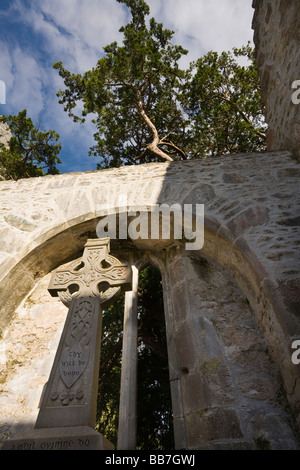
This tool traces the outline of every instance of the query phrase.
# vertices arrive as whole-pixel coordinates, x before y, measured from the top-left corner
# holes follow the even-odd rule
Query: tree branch
[[[218,98],[226,102],[227,102],[235,108],[240,114],[243,118],[253,129],[257,134],[264,138],[266,138],[266,134],[255,128],[255,127],[251,121],[245,113],[240,109],[238,105],[225,96],[217,94],[217,95],[212,96],[210,99]]]
[[[173,142],[169,141],[163,141],[163,139],[162,138],[159,145],[164,145],[172,147],[174,149],[182,155],[184,159],[187,159],[187,156],[185,152],[174,144]]]
[[[157,130],[155,126],[149,118],[146,113],[143,106],[141,93],[140,90],[134,90],[136,91],[137,101],[137,106],[141,116],[148,127],[151,131],[153,135],[153,139],[152,142],[147,145],[147,149],[161,158],[168,161],[173,161],[173,159],[167,154],[157,147],[160,143],[160,139]]]
[[[163,145],[170,146],[182,155],[184,159],[187,159],[185,152],[171,142],[164,141],[175,129],[174,129],[161,139],[159,137],[156,127],[146,113],[143,102],[141,90],[136,88],[128,81],[124,82],[105,82],[103,86],[112,87],[126,86],[132,89],[135,94],[137,98],[137,108],[144,122],[147,126],[151,132],[153,136],[153,141],[147,144],[146,148],[140,155],[135,157],[137,159],[141,158],[149,151],[153,153],[162,159],[168,161],[173,161],[173,158],[165,152],[159,148],[159,145]],[[147,84],[149,87],[149,95],[147,104],[146,109],[149,107],[151,99],[151,92],[152,92],[150,79],[149,79],[143,84],[142,88],[143,90]]]

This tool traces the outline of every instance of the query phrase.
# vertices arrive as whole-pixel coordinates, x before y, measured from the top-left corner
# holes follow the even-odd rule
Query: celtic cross
[[[87,241],[81,261],[72,262],[64,269],[58,269],[52,276],[48,290],[52,296],[59,296],[69,310],[50,376],[42,398],[40,409],[35,428],[49,428],[67,426],[87,426],[94,427],[96,415],[102,322],[102,306],[107,304],[122,290],[131,290],[131,268],[109,254],[109,238],[104,239],[92,239]]]

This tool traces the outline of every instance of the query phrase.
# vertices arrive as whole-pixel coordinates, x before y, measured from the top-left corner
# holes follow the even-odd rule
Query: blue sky
[[[94,125],[89,121],[82,125],[73,122],[58,103],[57,92],[63,85],[62,80],[52,66],[54,62],[61,61],[67,69],[75,73],[83,73],[94,66],[103,53],[103,47],[114,41],[122,42],[122,35],[117,31],[128,22],[129,16],[126,7],[115,0],[0,0],[0,80],[4,81],[6,86],[6,104],[0,104],[0,114],[17,114],[21,110],[26,108],[29,116],[45,130],[53,129],[60,134],[60,140],[63,146],[60,156],[63,164],[58,166],[62,173],[74,171],[96,170],[96,160],[88,156],[89,147],[93,145]],[[211,50],[219,52],[241,46],[254,39],[251,25],[253,13],[252,0],[148,0],[152,15],[167,28],[175,31],[173,42],[181,45],[190,51],[181,65],[186,68],[190,62]]]

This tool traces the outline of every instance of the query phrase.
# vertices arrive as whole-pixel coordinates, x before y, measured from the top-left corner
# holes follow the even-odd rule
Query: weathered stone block
[[[300,278],[295,278],[297,279],[292,279],[287,281],[283,281],[279,282],[279,294],[283,299],[283,301],[287,308],[289,312],[293,314],[298,317],[300,317]]]
[[[179,363],[180,368],[186,368],[188,369],[193,367],[197,361],[198,353],[194,336],[195,331],[191,322],[187,320],[179,326],[176,330],[175,342],[177,351],[177,355]]]
[[[186,419],[187,421],[187,443],[190,448],[195,448],[198,446],[205,446],[205,442],[208,446],[211,441],[218,440],[234,440],[244,438],[240,428],[240,424],[237,416],[235,410],[228,408],[209,408],[207,409],[199,410],[188,415]]]
[[[267,396],[275,397],[263,370],[257,374],[259,387],[255,387],[257,364],[265,364],[251,343],[252,332],[247,337],[243,334],[250,325],[245,317],[246,298],[252,309],[269,353],[280,369],[288,398],[296,414],[299,409],[298,369],[291,362],[291,337],[300,331],[296,313],[298,283],[293,284],[299,277],[299,243],[297,228],[300,206],[297,189],[299,169],[287,150],[263,154],[237,155],[192,161],[145,165],[88,173],[82,173],[0,183],[0,194],[1,258],[1,324],[6,327],[18,304],[42,275],[70,259],[80,257],[86,238],[96,238],[96,227],[102,204],[110,203],[113,208],[120,191],[129,203],[153,204],[170,202],[205,203],[205,231],[203,248],[195,253],[184,253],[184,242],[176,244],[175,240],[156,241],[148,240],[144,246],[136,240],[114,240],[115,250],[139,253],[140,259],[160,267],[163,273],[167,331],[172,389],[177,394],[174,399],[174,416],[183,430],[186,425],[183,404],[189,412],[211,408],[233,409],[242,423],[241,410],[233,401],[237,395],[242,401],[243,409],[249,409],[250,400],[260,405]],[[231,298],[232,291],[238,287],[224,282],[223,274],[232,278],[242,291],[244,305],[239,297]],[[181,256],[189,258],[207,260],[192,267],[179,260]],[[25,409],[26,397],[17,398],[23,404],[22,413],[33,413],[33,408]],[[39,332],[24,335],[24,341],[32,342]],[[34,223],[27,232],[25,220]],[[18,380],[17,376],[10,384],[11,389]],[[48,338],[40,347],[47,349]],[[39,382],[44,378],[39,376],[31,380]],[[9,365],[14,360],[12,347]],[[246,324],[235,323],[237,317]],[[26,362],[26,378],[30,370]],[[200,396],[192,396],[195,389]],[[18,405],[11,405],[15,412]],[[16,214],[23,220],[14,219]],[[31,365],[34,369],[35,355]],[[242,379],[246,373],[249,380]],[[283,226],[280,221],[289,221]],[[200,319],[207,321],[206,327]]]
[[[260,206],[255,206],[257,207],[252,207],[243,211],[232,219],[227,225],[230,231],[237,237],[241,235],[250,228],[255,226],[264,224],[268,219],[268,209]]]

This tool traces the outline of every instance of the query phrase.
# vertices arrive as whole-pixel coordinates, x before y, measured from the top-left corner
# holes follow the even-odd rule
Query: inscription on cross
[[[48,289],[52,296],[58,296],[69,308],[66,321],[49,379],[44,392],[35,428],[48,428],[64,426],[87,426],[94,427],[95,423],[98,385],[98,375],[99,369],[102,317],[101,313],[103,305],[107,305],[121,290],[131,290],[131,268],[109,254],[109,238],[87,240],[82,259],[71,263],[64,269],[59,269],[53,274]]]

